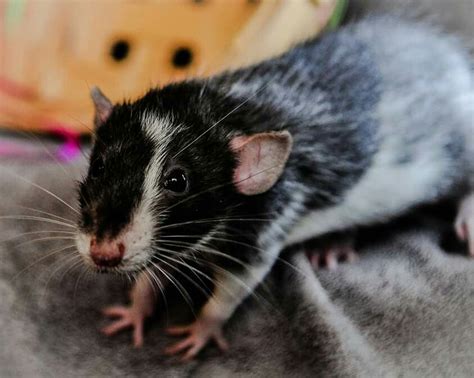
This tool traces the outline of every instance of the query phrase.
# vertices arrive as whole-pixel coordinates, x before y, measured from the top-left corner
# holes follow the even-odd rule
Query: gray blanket
[[[175,292],[168,293],[166,310],[163,301],[159,313],[146,330],[145,346],[138,350],[131,348],[131,334],[125,333],[107,339],[97,331],[106,324],[99,310],[106,305],[126,302],[128,282],[119,278],[89,273],[83,266],[72,248],[60,250],[73,244],[69,228],[61,219],[38,211],[48,212],[70,220],[75,220],[75,213],[58,199],[31,183],[36,183],[70,204],[75,205],[74,181],[84,169],[84,163],[64,168],[55,164],[11,162],[0,163],[0,349],[0,377],[159,376],[183,377],[268,376],[474,376],[474,261],[466,258],[460,245],[446,242],[452,238],[450,217],[430,212],[417,214],[413,221],[368,231],[368,241],[361,246],[359,260],[354,264],[342,265],[335,271],[313,271],[303,252],[296,250],[286,253],[257,293],[240,307],[224,330],[232,348],[224,355],[213,346],[208,347],[197,360],[185,365],[163,355],[163,348],[173,340],[162,332],[166,324],[178,324],[190,319],[192,315],[186,303]],[[474,10],[472,2],[454,1],[460,19]],[[46,230],[64,231],[47,241]],[[361,1],[361,9],[369,5],[379,7],[381,3]],[[450,25],[460,26],[444,15],[440,18]],[[467,24],[465,32],[472,32],[471,24]],[[425,2],[436,7],[439,1]],[[13,218],[21,214],[29,217]]]

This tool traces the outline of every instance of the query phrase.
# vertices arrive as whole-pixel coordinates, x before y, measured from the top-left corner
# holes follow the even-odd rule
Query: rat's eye
[[[103,172],[105,168],[104,165],[103,159],[101,158],[97,158],[91,163],[90,170],[90,177],[93,179],[95,179],[99,177]]]
[[[184,170],[178,168],[172,170],[166,177],[164,183],[164,188],[175,193],[181,194],[185,192],[188,186],[188,181]]]

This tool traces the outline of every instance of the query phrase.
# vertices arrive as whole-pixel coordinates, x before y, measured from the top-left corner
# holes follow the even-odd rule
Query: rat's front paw
[[[214,319],[203,319],[199,318],[193,324],[186,326],[169,327],[166,331],[171,335],[179,336],[184,335],[188,335],[185,339],[165,349],[165,353],[169,355],[174,355],[187,350],[182,359],[184,361],[190,360],[198,354],[207,344],[211,339],[215,341],[217,345],[222,351],[226,351],[228,348],[228,344],[223,335],[222,330],[222,322]]]
[[[132,307],[118,306],[112,306],[103,310],[103,314],[108,317],[118,318],[108,326],[103,328],[101,331],[104,335],[111,336],[125,329],[133,328],[133,341],[134,347],[141,347],[143,344],[143,327],[144,321],[147,316],[147,314],[141,312]]]

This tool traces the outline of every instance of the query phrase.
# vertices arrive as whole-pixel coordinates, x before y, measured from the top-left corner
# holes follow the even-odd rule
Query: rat
[[[460,202],[455,228],[460,239],[467,241],[470,257],[474,256],[474,103],[473,78],[468,56],[460,42],[429,25],[385,16],[367,18],[296,46],[286,53],[257,64],[204,78],[189,79],[151,90],[138,100],[113,105],[97,87],[90,92],[96,109],[94,142],[87,174],[79,186],[80,217],[76,239],[79,253],[94,270],[137,276],[130,307],[116,306],[104,310],[107,316],[119,318],[103,330],[108,336],[126,328],[133,328],[135,346],[143,345],[143,321],[153,313],[157,301],[156,286],[163,290],[166,281],[180,289],[179,271],[190,268],[197,280],[213,280],[212,293],[190,325],[170,327],[167,332],[184,338],[166,349],[167,354],[183,354],[183,359],[192,359],[211,340],[223,351],[229,347],[221,329],[237,308],[262,282],[285,247],[329,233],[390,220],[419,205],[434,202],[448,196],[456,196]]]

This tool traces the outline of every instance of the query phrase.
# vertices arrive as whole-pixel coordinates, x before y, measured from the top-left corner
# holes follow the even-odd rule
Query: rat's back
[[[339,133],[342,139],[349,129],[357,129],[359,136],[353,147],[361,150],[361,154],[371,155],[379,149],[401,164],[416,160],[417,155],[429,161],[444,160],[446,164],[458,164],[456,171],[465,175],[464,170],[473,164],[465,157],[474,155],[474,86],[469,56],[459,40],[424,22],[405,21],[391,16],[373,16],[298,46],[283,56],[222,76],[216,80],[221,85],[225,82],[229,94],[260,104],[265,108],[278,109],[284,117],[275,116],[274,122],[269,124],[274,128],[289,128],[298,147],[299,143],[308,151],[315,138],[324,138],[327,132],[332,139]]]
[[[210,80],[209,85],[242,103],[254,105],[253,112],[246,112],[239,124],[247,134],[288,129],[293,137],[293,148],[278,190],[284,186],[301,188],[308,214],[299,231],[288,239],[291,243],[326,232],[386,220],[420,204],[432,202],[447,196],[464,194],[461,190],[472,188],[474,183],[474,92],[470,59],[462,45],[457,39],[424,22],[408,21],[388,16],[373,16],[297,46],[284,55],[238,71],[227,73]]]
[[[433,187],[432,195],[436,195],[435,191],[442,192],[448,186],[474,174],[474,85],[471,62],[467,52],[458,39],[424,23],[406,22],[395,18],[385,17],[371,18],[348,29],[348,33],[352,32],[355,38],[365,42],[374,59],[380,78],[380,96],[375,114],[379,126],[380,150],[390,162],[397,162],[402,166],[419,170],[418,175],[437,171],[442,181]]]
[[[313,154],[314,166],[320,165],[320,156],[324,155],[325,165],[332,152],[341,172],[347,164],[347,171],[354,170],[358,161],[363,168],[346,187],[337,202],[323,211],[317,210],[306,219],[307,227],[300,227],[300,231],[290,237],[290,241],[298,241],[310,236],[305,230],[309,227],[314,235],[356,225],[382,221],[417,205],[434,201],[449,195],[458,194],[459,190],[474,184],[474,90],[472,72],[469,57],[459,41],[429,25],[387,17],[373,17],[346,27],[316,42],[310,42],[288,54],[288,62],[294,61],[300,69],[299,76],[288,77],[281,83],[292,89],[280,93],[275,92],[276,86],[269,85],[269,92],[274,91],[277,106],[286,107],[300,121],[289,127],[295,138],[295,151],[302,145],[305,154]],[[320,145],[317,139],[325,137],[327,127],[337,130],[327,141],[333,141],[339,135],[339,147],[335,144],[323,154],[319,153]]]

